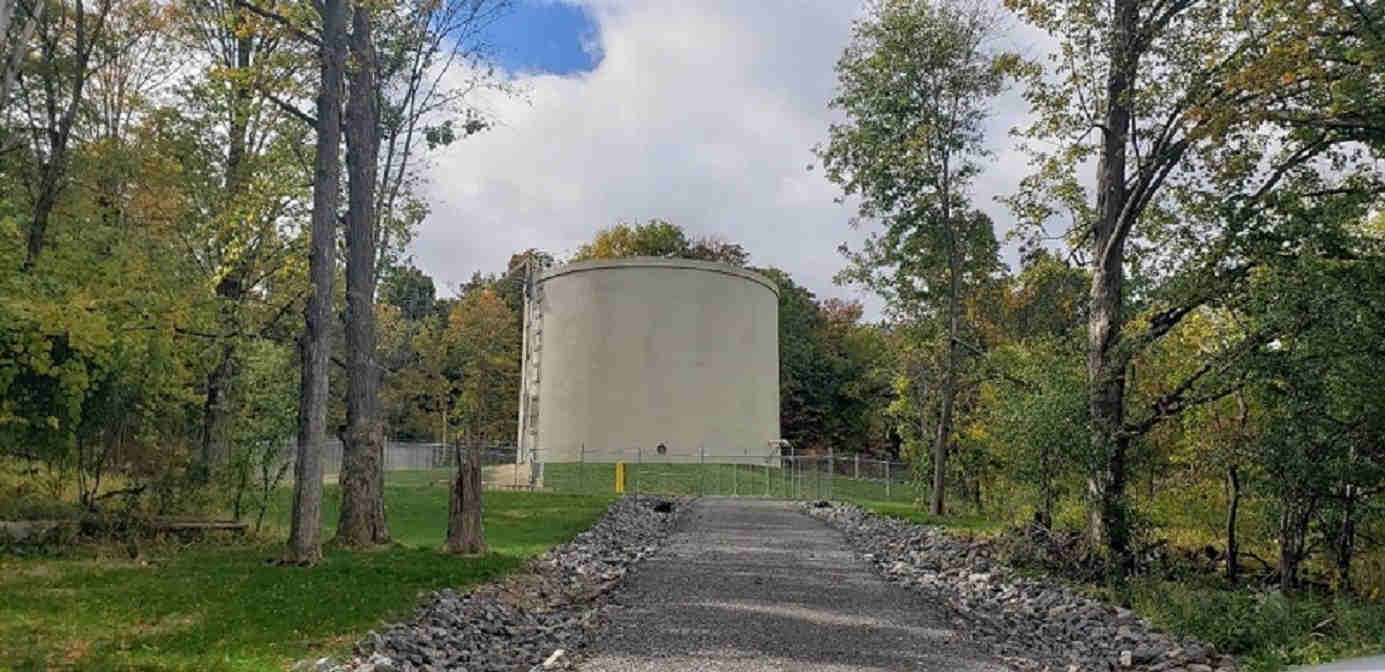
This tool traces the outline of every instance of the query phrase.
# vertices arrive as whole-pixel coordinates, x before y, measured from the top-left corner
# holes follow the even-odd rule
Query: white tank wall
[[[538,280],[541,323],[536,442],[541,462],[577,461],[584,445],[587,461],[635,460],[637,446],[645,461],[697,461],[701,449],[710,461],[760,461],[771,452],[770,442],[779,438],[779,400],[777,288],[758,274],[727,265],[685,260],[636,258],[583,262],[553,269]],[[665,443],[668,455],[657,456],[655,446]]]

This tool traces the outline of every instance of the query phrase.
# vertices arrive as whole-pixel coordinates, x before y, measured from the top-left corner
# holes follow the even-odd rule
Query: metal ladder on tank
[[[529,463],[530,467],[529,482],[531,488],[543,482],[543,464],[537,453],[537,425],[538,421],[540,368],[542,344],[542,314],[536,281],[539,270],[532,257],[524,261],[524,299],[522,337],[522,361],[520,387],[519,414],[516,460],[517,464]]]

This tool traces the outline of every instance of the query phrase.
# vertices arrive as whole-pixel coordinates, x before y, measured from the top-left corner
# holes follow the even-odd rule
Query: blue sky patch
[[[495,54],[502,68],[514,72],[535,72],[565,75],[593,70],[600,63],[599,31],[588,9],[559,0],[515,0],[513,9],[489,27],[488,42],[495,46]],[[594,49],[596,53],[589,53],[587,49]]]

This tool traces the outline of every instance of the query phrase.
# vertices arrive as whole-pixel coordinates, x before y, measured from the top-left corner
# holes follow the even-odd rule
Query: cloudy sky
[[[446,289],[468,278],[474,270],[501,271],[511,253],[536,246],[566,256],[600,229],[618,222],[665,218],[695,235],[714,234],[746,246],[753,264],[779,266],[819,296],[863,299],[875,315],[879,304],[855,288],[834,286],[832,276],[844,265],[837,246],[861,241],[866,233],[849,228],[850,207],[833,202],[839,191],[816,170],[807,170],[833,116],[826,107],[835,85],[833,69],[859,7],[859,0],[698,0],[689,3],[670,0],[516,0],[516,9],[491,30],[500,63],[525,96],[485,100],[500,126],[434,155],[427,192],[433,210],[410,249],[416,263]],[[995,217],[1001,235],[1012,220],[993,197],[1010,192],[1026,168],[1007,133],[1025,114],[1015,92],[995,102],[991,136],[996,157],[976,186],[974,202]],[[1026,48],[1023,36],[1010,36],[1004,48]]]

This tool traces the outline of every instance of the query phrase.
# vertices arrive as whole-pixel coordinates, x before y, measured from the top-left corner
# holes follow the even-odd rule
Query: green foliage
[[[292,349],[268,342],[251,343],[245,356],[246,363],[241,379],[246,387],[233,424],[233,445],[225,483],[232,492],[231,515],[238,521],[247,510],[254,510],[256,531],[260,529],[274,493],[279,488],[291,465],[286,456],[297,434],[298,381],[296,376],[284,374],[294,369],[296,354]]]
[[[1180,582],[1137,580],[1131,586],[1132,606],[1159,628],[1214,644],[1220,652],[1237,656],[1246,670],[1275,671],[1291,666],[1319,664],[1340,658],[1377,654],[1385,643],[1385,604],[1310,594],[1287,597],[1277,592],[1258,592],[1228,589],[1223,586]]]
[[[446,353],[443,375],[452,382],[453,395],[447,412],[449,423],[458,428],[463,436],[480,439],[506,439],[515,435],[520,374],[520,354],[521,340],[513,314],[494,290],[486,289],[464,295],[448,317],[447,327],[441,336]]]
[[[984,43],[995,20],[979,3],[890,0],[880,4],[853,25],[853,37],[837,65],[839,92],[829,105],[846,113],[847,121],[830,126],[828,143],[816,149],[830,180],[840,185],[847,196],[859,196],[858,216],[865,221],[879,220],[885,230],[873,233],[860,251],[845,250],[852,265],[839,276],[839,281],[858,282],[880,293],[898,316],[907,321],[946,314],[947,299],[958,282],[972,287],[997,268],[997,246],[990,218],[969,208],[968,193],[984,155],[982,130],[987,100],[1001,90],[1007,58],[985,52]]]
[[[380,286],[380,297],[382,302],[392,305],[399,309],[405,319],[417,321],[433,313],[436,294],[433,279],[411,265],[395,265],[388,267],[382,275]]]
[[[773,268],[753,269],[771,279],[779,289],[780,434],[800,450],[825,452],[830,448],[843,454],[853,452],[880,454],[887,451],[889,427],[883,416],[891,390],[887,371],[893,356],[879,328],[860,324],[861,310],[859,304],[829,300],[819,303],[811,292],[795,283],[786,272]]]
[[[598,232],[592,242],[582,245],[570,261],[575,262],[589,260],[640,256],[691,259],[724,263],[741,267],[748,263],[749,255],[741,246],[712,237],[689,239],[681,227],[661,219],[650,219],[647,223],[633,225],[622,223]]]
[[[461,297],[447,304],[450,312],[411,321],[395,308],[376,308],[380,314],[381,350],[396,364],[397,372],[385,380],[382,392],[384,411],[395,436],[437,439],[464,437],[503,440],[515,436],[521,341],[519,317],[509,308],[500,293],[504,283],[492,282],[469,286]]]
[[[1071,352],[1049,346],[1036,345],[1028,347],[1012,347],[993,351],[993,363],[1002,367],[1017,379],[1025,381],[1023,386],[1004,381],[987,386],[982,403],[985,409],[980,425],[984,427],[987,448],[1001,463],[1001,470],[1007,477],[1035,486],[1039,492],[1038,509],[1046,520],[1052,520],[1057,499],[1075,494],[1061,491],[1063,479],[1079,468],[1088,468],[1088,419],[1085,370]]]
[[[938,267],[946,264],[937,257],[947,249],[949,229],[959,224],[950,220],[949,207],[962,214],[967,187],[978,171],[987,99],[1000,91],[1004,78],[1002,64],[1009,61],[986,52],[984,43],[996,19],[978,3],[885,0],[853,24],[853,37],[836,66],[840,89],[830,106],[847,114],[848,121],[831,126],[828,144],[817,149],[831,180],[841,185],[847,194],[861,196],[860,215],[865,218],[882,218],[912,228],[910,263]]]
[[[582,261],[592,259],[615,258],[638,256],[665,257],[671,258],[684,257],[689,246],[688,240],[681,227],[660,219],[652,219],[644,224],[621,224],[599,231],[593,241],[578,248],[571,261]]]

